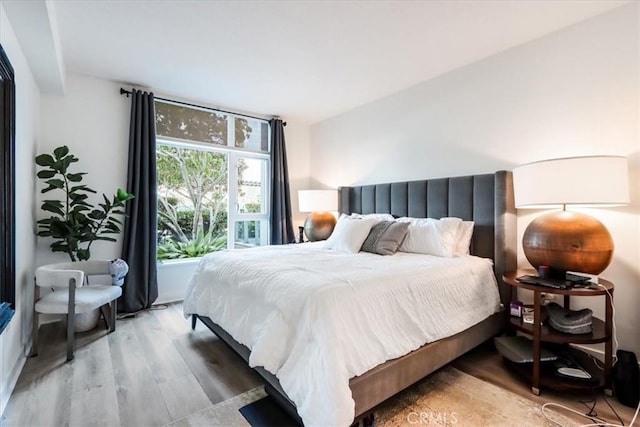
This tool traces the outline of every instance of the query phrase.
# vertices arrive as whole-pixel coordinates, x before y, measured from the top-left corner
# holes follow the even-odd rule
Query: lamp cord
[[[597,286],[601,287],[605,291],[608,296],[611,303],[612,311],[612,326],[613,350],[612,348],[613,356],[613,363],[617,363],[617,350],[619,345],[617,339],[617,329],[615,319],[616,315],[615,306],[613,303],[613,297],[608,289],[604,285],[597,283]]]

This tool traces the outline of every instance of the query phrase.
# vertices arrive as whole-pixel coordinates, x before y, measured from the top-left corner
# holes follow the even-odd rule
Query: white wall
[[[591,210],[591,214],[599,218],[609,229],[617,246],[614,260],[602,276],[615,282],[616,317],[620,347],[640,353],[639,313],[640,293],[640,230],[639,169],[640,165],[639,104],[639,31],[639,3],[633,3],[608,13],[465,67],[315,125],[311,129],[311,178],[313,186],[335,186],[485,173],[537,160],[571,156],[606,154],[627,156],[630,161],[632,205],[624,208]],[[520,211],[518,221],[520,240],[524,229],[537,213]],[[585,300],[577,304],[591,306],[598,317],[603,317],[603,302]],[[520,254],[519,265],[528,266],[526,259]]]
[[[32,321],[33,285],[35,238],[34,231],[35,191],[33,159],[36,153],[36,146],[38,138],[38,115],[40,94],[12,27],[0,3],[0,42],[13,66],[16,78],[16,132],[15,136],[16,164],[16,314],[0,337],[0,415],[4,409],[25,361],[25,355],[31,343],[30,337]]]
[[[310,167],[311,163],[310,148],[311,135],[310,134],[310,126],[306,123],[287,120],[287,125],[285,128],[285,135],[291,196],[292,208],[292,214],[294,225],[294,233],[298,234],[297,226],[302,226],[307,214],[298,212],[298,190],[310,189]]]

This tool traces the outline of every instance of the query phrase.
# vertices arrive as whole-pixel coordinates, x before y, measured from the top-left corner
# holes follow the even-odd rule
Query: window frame
[[[260,246],[268,245],[270,241],[270,226],[271,200],[269,196],[271,192],[271,152],[272,144],[270,132],[270,124],[268,120],[264,119],[267,124],[268,152],[249,150],[235,146],[235,118],[258,121],[262,119],[224,112],[227,117],[227,124],[228,128],[226,145],[211,143],[180,138],[156,135],[156,142],[157,148],[162,145],[223,154],[227,156],[227,183],[228,187],[227,200],[227,249],[234,249],[236,241],[236,222],[251,221],[265,221],[267,226],[260,229]],[[263,171],[261,191],[261,203],[265,212],[257,213],[239,213],[238,192],[238,180],[237,165],[240,158],[256,159],[263,160],[266,166]],[[196,260],[202,257],[194,257],[175,260],[157,260],[165,263],[180,261]],[[218,113],[218,111],[201,107],[188,107],[197,110],[202,110]],[[164,100],[155,102],[172,103]],[[176,102],[176,106],[184,106]]]
[[[0,211],[3,217],[0,221],[0,256],[3,267],[0,272],[0,303],[5,302],[10,304],[11,310],[15,310],[16,298],[16,260],[15,253],[16,249],[15,212],[15,158],[16,98],[15,73],[8,56],[1,44],[0,46],[0,85],[2,85],[0,92],[0,163],[2,167],[0,174]]]
[[[240,150],[236,148],[234,152],[229,154],[228,169],[229,189],[228,193],[234,195],[234,199],[233,203],[228,197],[228,205],[229,211],[227,212],[228,224],[227,232],[228,234],[228,242],[227,246],[229,250],[235,246],[235,223],[243,221],[267,221],[267,226],[263,233],[261,229],[261,242],[260,246],[268,245],[270,241],[270,228],[269,224],[271,208],[269,195],[271,191],[271,184],[269,179],[271,167],[271,160],[269,154],[265,154]],[[264,185],[261,188],[261,196],[265,198],[261,203],[265,210],[260,213],[245,213],[239,212],[238,193],[238,185],[237,162],[239,157],[246,158],[265,160],[266,166],[263,172],[262,181]],[[242,151],[241,155],[236,151]],[[231,222],[234,223],[232,228]],[[230,208],[234,205],[234,209]]]

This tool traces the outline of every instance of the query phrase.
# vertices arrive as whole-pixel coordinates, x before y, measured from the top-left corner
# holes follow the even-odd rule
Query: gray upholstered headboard
[[[356,213],[389,213],[398,217],[402,216],[440,218],[452,216],[475,221],[471,250],[472,255],[490,258],[494,261],[496,275],[500,288],[502,302],[507,306],[511,299],[511,287],[502,283],[502,273],[516,269],[516,220],[511,172],[499,171],[494,174],[488,174],[426,180],[346,187],[339,188],[339,212],[347,214]]]

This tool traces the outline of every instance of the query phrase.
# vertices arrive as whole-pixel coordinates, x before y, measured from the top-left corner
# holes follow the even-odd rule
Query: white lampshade
[[[566,205],[597,206],[613,206],[629,204],[628,163],[626,157],[618,156],[592,156],[555,159],[531,163],[520,166],[513,170],[515,204],[517,208],[548,208]]]
[[[336,211],[338,208],[337,190],[299,190],[298,194],[299,212],[313,212]]]

